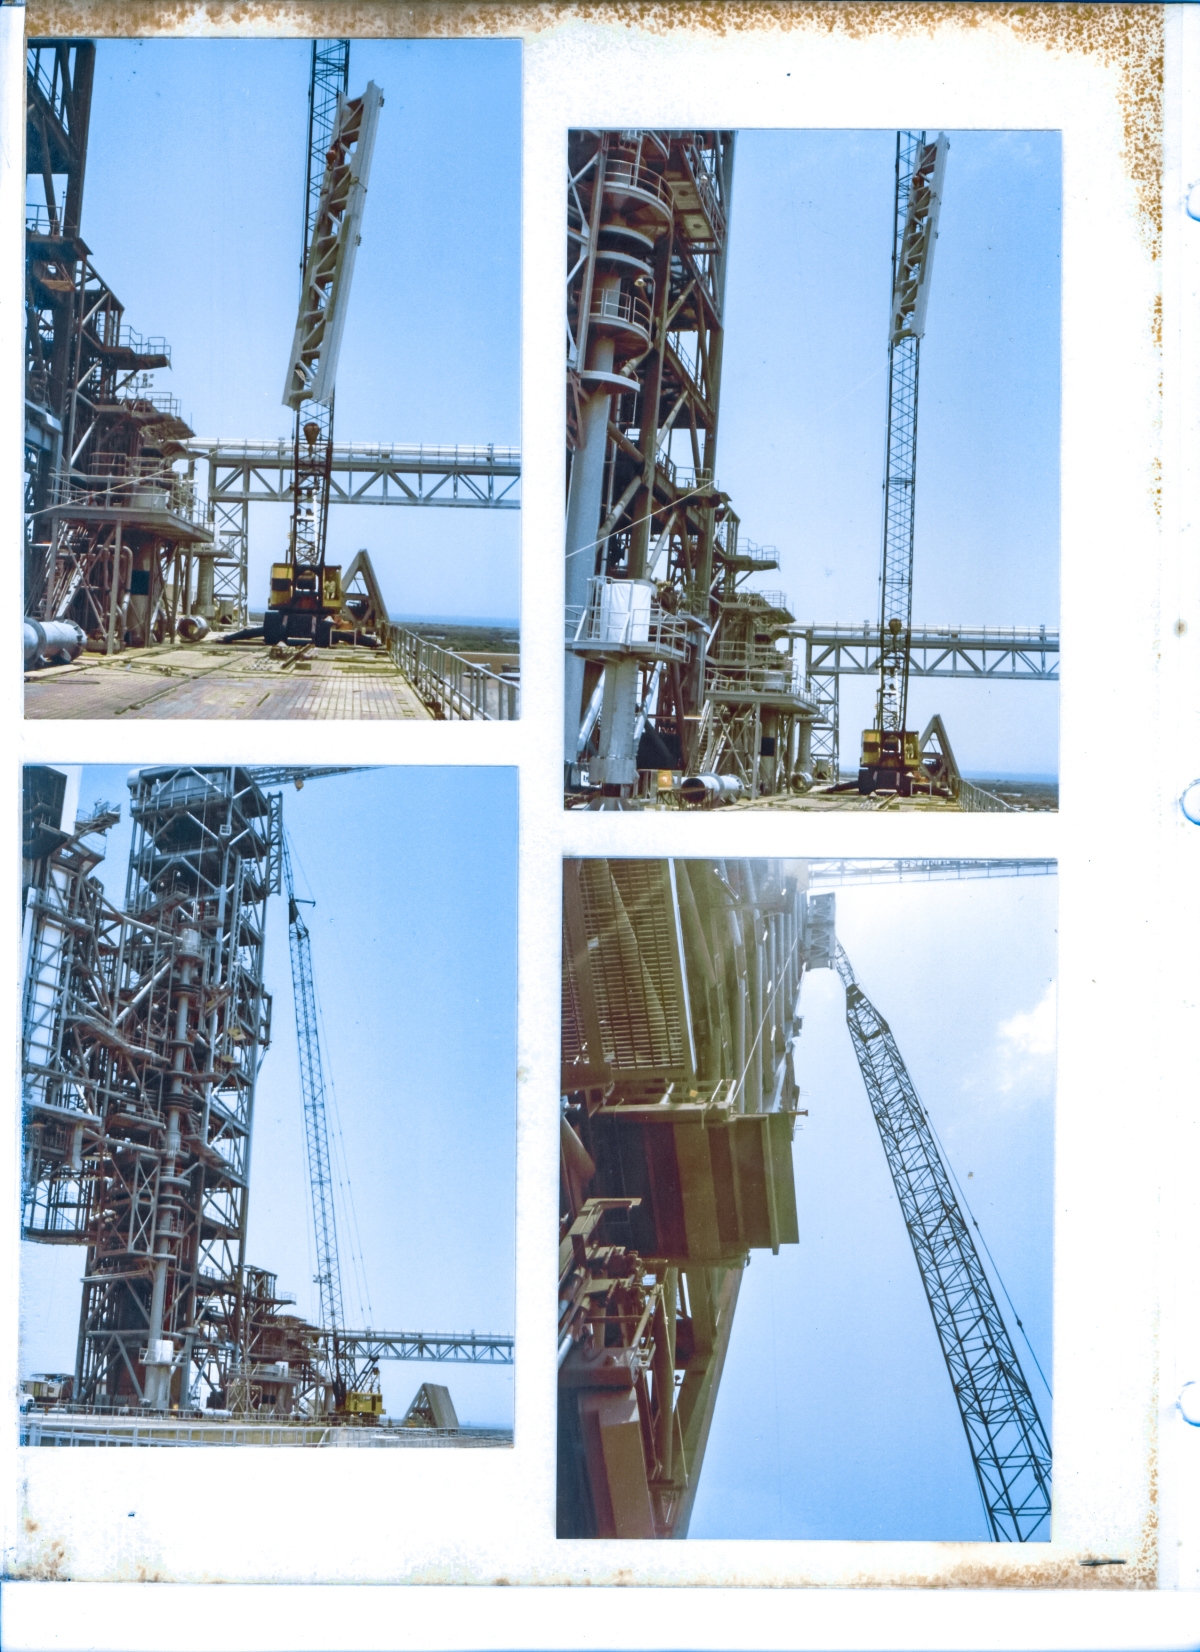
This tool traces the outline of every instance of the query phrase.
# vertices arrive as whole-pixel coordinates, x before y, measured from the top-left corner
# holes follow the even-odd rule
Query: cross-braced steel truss
[[[123,913],[111,907],[91,872],[101,855],[81,842],[97,825],[85,822],[51,857],[31,896],[23,1030],[26,1146],[25,1236],[88,1247],[73,1393],[77,1402],[103,1408],[133,1404],[159,1409],[194,1402],[199,1378],[216,1391],[239,1364],[250,1135],[259,1058],[269,1032],[269,1005],[262,983],[263,930],[272,823],[268,802],[244,769],[142,770],[133,785],[134,830]]]
[[[888,1024],[862,992],[845,952],[838,946],[835,965],[845,987],[848,1026],[957,1401],[993,1541],[1050,1540],[1051,1446],[922,1106]]]

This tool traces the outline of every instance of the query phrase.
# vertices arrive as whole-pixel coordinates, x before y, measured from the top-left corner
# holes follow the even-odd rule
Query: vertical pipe
[[[595,564],[594,540],[599,526],[612,391],[601,386],[585,398],[581,407],[580,445],[572,461],[567,505],[565,603],[568,609],[583,608]],[[603,209],[605,169],[608,137],[602,134],[597,155],[589,224],[588,257],[581,284],[577,370],[612,373],[614,356],[613,340],[602,337],[590,340],[590,316],[600,225]],[[564,760],[568,773],[577,760],[585,664],[582,657],[567,649],[564,674]]]
[[[118,517],[115,530],[115,540],[111,566],[108,621],[105,652],[107,657],[113,655],[118,602],[118,590],[120,582],[120,569],[123,540],[123,521]]]
[[[756,919],[752,914],[749,919],[746,950],[747,962],[748,1056],[746,1089],[747,1093],[747,1111],[761,1111],[762,1081],[762,985],[761,974],[762,950],[757,931],[758,927]]]
[[[669,1268],[664,1272],[659,1299],[655,1309],[654,1324],[655,1345],[653,1366],[656,1403],[654,1442],[658,1466],[658,1478],[669,1483],[673,1476],[673,1451],[675,1424],[674,1407],[674,1338],[676,1311],[677,1269]]]
[[[732,977],[730,1009],[731,1028],[733,1040],[733,1075],[738,1084],[738,1110],[745,1112],[746,1016],[747,987],[745,959],[737,913],[731,907],[727,912],[728,931],[731,943],[729,972]]]
[[[636,721],[639,662],[633,658],[609,657],[606,662],[601,717],[601,738],[596,777],[609,792],[636,784],[638,776],[634,738]]]

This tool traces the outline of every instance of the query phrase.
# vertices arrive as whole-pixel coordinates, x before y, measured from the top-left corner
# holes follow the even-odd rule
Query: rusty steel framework
[[[1050,861],[739,861],[594,859],[564,863],[559,1303],[558,1530],[562,1537],[685,1538],[730,1338],[741,1273],[751,1250],[799,1241],[791,1157],[799,1091],[794,1055],[803,970],[835,969],[846,987],[847,1022],[964,1424],[993,1541],[1040,1541],[1050,1534],[1050,1446],[937,1144],[888,1025],[865,997],[835,936],[835,895],[812,892],[835,884],[1054,874]]]
[[[582,860],[564,866],[559,1342],[558,1529],[560,1537],[686,1537],[744,1269],[751,1251],[799,1241],[791,1153],[799,1096],[793,1057],[802,971],[832,966],[833,896],[806,896],[801,862]]]
[[[868,651],[879,683],[875,729],[864,736],[860,790],[913,788],[955,796],[964,808],[1002,807],[959,781],[945,741],[903,732],[913,648],[911,601],[918,372],[948,142],[908,130],[897,134],[880,619],[877,628],[798,626],[784,593],[746,584],[780,566],[776,549],[748,541],[715,471],[724,337],[723,320],[735,133],[716,131],[588,130],[568,136],[568,191],[565,785],[568,801],[600,808],[653,800],[664,782],[683,803],[765,798],[840,780],[839,679]],[[920,674],[1056,678],[1057,634],[950,629],[919,632]]]
[[[88,1247],[74,1381],[74,1401],[104,1410],[134,1405],[158,1410],[195,1404],[200,1385],[221,1393],[242,1368],[245,1345],[243,1291],[250,1137],[259,1060],[269,1040],[270,1004],[262,980],[263,926],[278,813],[245,770],[234,767],[142,770],[132,782],[134,832],[123,912],[110,906],[93,871],[103,854],[93,839],[117,820],[112,810],[76,825],[35,869],[27,896],[27,961],[23,1011],[25,1154],[23,1233],[26,1238]]]
[[[80,234],[95,48],[88,40],[32,40],[27,55],[27,172],[40,182],[45,202],[26,208],[26,494],[25,613],[34,619],[75,622],[95,649],[108,654],[173,635],[178,625],[215,612],[214,586],[228,575],[226,550],[209,529],[207,507],[195,496],[194,461],[183,458],[181,443],[193,435],[174,398],[154,388],[153,373],[171,365],[170,348],[162,338],[143,337],[126,322],[122,303],[98,271]]]
[[[512,1335],[343,1329],[311,962],[286,861],[280,796],[263,788],[355,771],[346,767],[148,768],[131,776],[133,833],[123,910],[112,906],[95,871],[104,857],[102,838],[121,816],[105,803],[80,820],[66,800],[67,771],[28,765],[24,772],[23,1239],[87,1248],[75,1372],[39,1403],[65,1414],[217,1410],[244,1417],[373,1421],[380,1415],[379,1364],[383,1359],[511,1365]],[[246,1262],[245,1247],[254,1095],[259,1066],[270,1039],[270,997],[263,984],[264,919],[268,897],[287,888],[301,1055],[317,1066],[301,1076],[315,1208],[329,1219],[320,1248],[320,1325],[298,1316],[272,1272]]]
[[[359,98],[348,98],[348,40],[313,41],[301,256],[301,299],[284,400],[294,414],[292,437],[277,442],[197,441],[176,399],[154,385],[154,372],[172,366],[170,345],[130,328],[121,302],[98,272],[79,231],[96,45],[83,39],[30,41],[27,74],[27,171],[44,189],[45,203],[27,209],[25,466],[26,474],[25,614],[32,620],[78,623],[89,649],[107,654],[173,639],[195,641],[209,628],[248,625],[249,504],[260,499],[290,505],[289,566],[315,570],[326,617],[339,606],[336,581],[322,582],[328,507],[333,502],[518,510],[520,450],[506,447],[424,447],[332,442],[334,376],[362,217],[374,130],[383,95],[372,83]],[[196,488],[196,460],[208,462],[207,490]],[[307,589],[314,575],[305,571],[295,583]]]
[[[811,765],[812,726],[823,718],[820,700],[806,686],[786,628],[795,621],[781,593],[744,590],[746,579],[779,567],[776,552],[742,538],[738,517],[716,483],[726,258],[733,179],[734,133],[718,131],[579,131],[569,137],[567,402],[568,406],[566,749],[566,789],[609,807],[654,791],[654,771],[728,774],[752,797],[785,789]]]
[[[25,583],[28,613],[39,612],[47,579],[50,542],[49,512],[62,459],[64,421],[71,390],[78,265],[86,253],[79,237],[95,52],[94,43],[80,40],[44,41],[29,41],[27,71],[27,174],[41,181],[45,205],[27,210],[25,449],[26,497]],[[55,177],[66,180],[61,193]]]

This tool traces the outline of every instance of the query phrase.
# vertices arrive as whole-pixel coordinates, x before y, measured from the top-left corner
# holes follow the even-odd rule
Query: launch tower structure
[[[23,1236],[29,1239],[88,1247],[73,1386],[75,1401],[101,1409],[194,1405],[199,1378],[223,1392],[240,1364],[251,1129],[260,1056],[269,1041],[270,1007],[262,976],[265,908],[279,847],[278,809],[244,768],[142,769],[131,782],[134,830],[124,912],[111,907],[92,871],[102,856],[88,841],[116,822],[112,812],[60,832],[44,859],[35,859],[27,901],[27,961],[23,1024],[26,1143]]]
[[[561,1537],[685,1538],[724,1368],[744,1268],[753,1250],[773,1250],[800,1239],[791,1149],[799,1098],[793,1051],[799,1031],[798,1001],[804,969],[832,967],[834,896],[806,894],[797,866],[782,862],[591,859],[564,863],[558,1474],[558,1532]]]
[[[738,518],[716,481],[727,253],[735,136],[731,131],[575,131],[569,138],[567,343],[568,471],[566,547],[567,654],[564,757],[568,792],[586,789],[604,806],[620,807],[646,770],[733,773],[751,795],[785,788],[795,767],[808,762],[811,724],[821,716],[818,699],[806,687],[786,628],[795,622],[782,593],[741,590],[747,577],[779,567],[776,553],[742,539]]]

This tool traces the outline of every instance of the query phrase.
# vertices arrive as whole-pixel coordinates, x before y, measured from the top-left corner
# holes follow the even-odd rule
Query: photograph
[[[568,167],[565,797],[568,808],[1035,811],[1057,808],[1061,134],[1055,131],[668,130],[572,131]]]
[[[26,765],[23,771],[21,1441],[26,1446],[511,1446],[513,1435],[517,785],[515,768],[137,767]],[[489,1267],[477,1267],[479,1229],[489,1233]]]
[[[26,718],[507,719],[519,716],[521,44],[503,40],[31,39],[27,50],[24,705]]]
[[[710,7],[546,0],[532,7],[219,0],[0,0],[0,216],[8,214],[9,515],[21,540],[22,674],[13,673],[11,1000],[8,1501],[0,1578],[5,1652],[155,1652],[169,1615],[182,1647],[570,1649],[596,1641],[596,1590],[636,1608],[631,1651],[826,1652],[836,1646],[1151,1648],[1200,1644],[1181,1603],[1200,1589],[1200,1341],[1188,1268],[1200,1245],[1188,1055],[1200,1033],[1190,953],[1199,822],[1200,540],[1200,5],[776,0]],[[1116,752],[1136,775],[1103,809],[1091,797]],[[182,1492],[171,1451],[218,1449]]]
[[[1050,860],[738,860],[589,858],[564,862],[557,1533],[560,1539],[782,1538],[1046,1543],[1050,1541],[1057,879]]]

